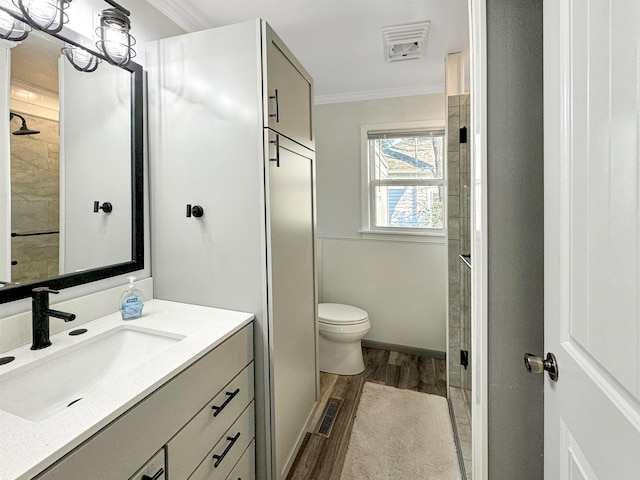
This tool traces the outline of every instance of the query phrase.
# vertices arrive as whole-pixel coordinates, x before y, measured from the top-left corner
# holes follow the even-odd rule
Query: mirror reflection
[[[11,50],[10,134],[11,223],[10,228],[11,264],[0,269],[0,282],[25,283],[46,280],[60,275],[132,261],[132,209],[131,132],[132,101],[131,72],[102,62],[94,72],[87,73],[76,70],[61,52],[64,43],[56,38],[34,31],[29,37]]]

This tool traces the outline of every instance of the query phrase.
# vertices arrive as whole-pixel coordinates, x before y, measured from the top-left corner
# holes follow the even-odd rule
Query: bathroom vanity
[[[27,346],[2,354],[15,356],[16,360],[0,368],[0,389],[9,381],[12,390],[29,389],[32,397],[45,397],[44,404],[23,395],[23,403],[0,399],[0,423],[4,432],[0,439],[0,478],[4,480],[25,479],[112,479],[201,480],[235,478],[254,479],[254,420],[253,315],[244,313],[157,300],[147,301],[142,319],[123,322],[118,313],[81,325],[88,330],[84,335],[70,336],[67,331],[51,337],[52,347],[34,352]],[[66,400],[64,388],[48,402],[48,391],[65,382],[65,366],[72,370],[80,363],[89,370],[106,361],[112,363],[81,392],[72,392]],[[42,385],[33,385],[33,371],[43,377],[57,375],[46,370],[51,363],[60,372],[60,380],[41,378]],[[76,388],[85,381],[82,377],[68,384]],[[118,357],[126,358],[131,367],[118,364]],[[67,399],[75,396],[82,398],[67,405]],[[109,350],[108,344],[116,344],[118,352]]]

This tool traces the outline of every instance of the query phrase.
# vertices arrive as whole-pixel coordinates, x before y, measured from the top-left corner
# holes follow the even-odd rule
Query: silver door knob
[[[524,355],[524,363],[528,372],[533,373],[542,373],[547,371],[551,380],[556,381],[558,380],[559,372],[556,359],[553,353],[548,353],[545,359],[535,355],[526,353]]]

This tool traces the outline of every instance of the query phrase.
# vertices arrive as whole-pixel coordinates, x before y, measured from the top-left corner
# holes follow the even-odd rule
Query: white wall
[[[149,41],[184,33],[182,29],[169,20],[144,0],[129,0],[126,5],[132,12],[132,31],[138,42],[138,50],[142,53],[134,60],[144,66],[144,45]],[[52,299],[52,304],[127,284],[126,275],[120,276],[67,289]],[[69,10],[69,15],[74,25],[92,25],[84,31],[84,35],[93,35],[96,12],[108,7],[107,3],[93,1],[90,8],[82,9],[83,2],[77,2],[77,11]],[[148,161],[145,151],[145,215],[145,269],[134,274],[140,279],[151,277],[150,258],[149,226],[148,177]],[[25,299],[0,305],[0,336],[10,327],[2,320],[12,315],[30,310],[31,306],[31,299]],[[9,76],[0,75],[0,93],[8,96],[9,88]],[[10,71],[9,55],[1,54],[0,59],[0,71],[6,72]],[[4,125],[2,135],[9,135],[8,123],[0,122],[0,127]],[[117,311],[118,307],[116,302],[112,311]]]
[[[422,348],[444,352],[446,348],[445,293],[446,250],[444,244],[432,245],[418,243],[351,239],[321,239],[320,243],[323,272],[319,287],[322,292],[323,301],[355,305],[364,309],[370,314],[371,329],[366,339],[398,345]]]
[[[366,339],[378,342],[428,349],[444,352],[446,348],[446,282],[447,256],[444,238],[437,242],[399,241],[389,237],[365,239],[359,231],[362,227],[360,183],[361,179],[360,126],[364,125],[433,120],[445,123],[445,106],[444,93],[322,105],[315,106],[315,122],[317,170],[317,217],[319,296],[320,301],[353,304],[369,312],[372,327]]]

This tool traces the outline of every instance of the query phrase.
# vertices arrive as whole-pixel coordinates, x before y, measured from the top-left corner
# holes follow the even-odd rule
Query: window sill
[[[363,239],[382,240],[386,240],[423,243],[442,244],[446,244],[446,234],[444,231],[440,232],[414,232],[403,230],[398,231],[388,230],[358,230]]]

